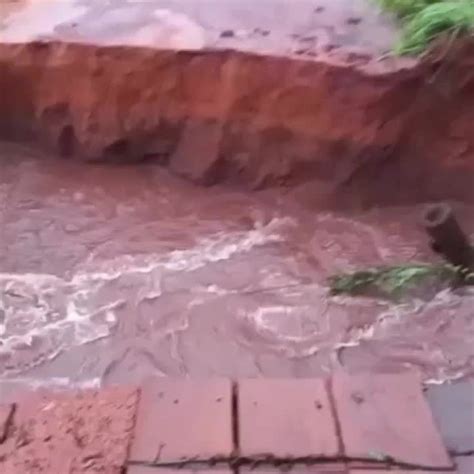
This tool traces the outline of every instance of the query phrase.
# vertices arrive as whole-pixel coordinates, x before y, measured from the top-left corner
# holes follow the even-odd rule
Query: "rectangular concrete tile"
[[[423,396],[419,378],[413,373],[395,374],[382,374],[350,375],[340,373],[333,378],[332,387],[337,413],[339,419],[346,456],[360,458],[379,456],[389,456],[399,461],[425,466],[440,467],[448,467],[452,464],[436,428],[429,408]]]
[[[464,456],[456,457],[455,460],[457,467],[457,474],[473,474],[474,472],[474,455],[470,456]]]
[[[135,436],[131,451],[130,459],[137,461],[155,462],[160,461],[177,461],[189,459],[204,459],[230,456],[233,450],[232,419],[232,385],[230,381],[222,379],[212,380],[198,380],[162,378],[150,380],[142,388],[136,423]]]
[[[335,457],[338,453],[338,442],[335,423],[332,413],[325,381],[318,379],[249,379],[238,382],[238,419],[240,451],[243,456],[262,456],[269,455],[282,458],[311,456],[320,457]]]
[[[434,418],[449,451],[456,453],[464,453],[474,451],[474,381],[470,381],[464,381],[451,384],[430,387],[425,393],[432,411]]]

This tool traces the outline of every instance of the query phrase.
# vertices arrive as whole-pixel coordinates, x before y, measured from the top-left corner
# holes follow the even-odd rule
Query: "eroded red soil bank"
[[[246,6],[260,40],[219,36],[229,27],[207,7],[183,14],[192,2],[181,5],[177,11],[163,10],[162,2],[51,2],[47,16],[39,1],[29,24],[21,15],[0,24],[0,49],[0,119],[0,372],[10,386],[21,382],[79,384],[139,381],[147,375],[204,375],[312,377],[341,369],[394,371],[414,366],[430,384],[472,376],[472,293],[442,291],[398,303],[330,297],[326,277],[347,270],[436,259],[418,223],[421,209],[412,202],[450,198],[473,202],[474,45],[451,45],[449,53],[423,62],[380,57],[382,45],[370,54],[344,53],[343,59],[309,49],[287,54],[286,46],[308,42],[308,34],[279,30],[274,23],[261,28],[268,11]],[[313,18],[321,13],[308,4],[294,15],[294,24],[312,14],[310,33],[320,33],[324,22]],[[465,230],[472,233],[472,204],[454,205]],[[113,163],[147,162],[147,166],[82,166],[80,159]],[[314,212],[324,207],[371,207],[370,211]],[[193,186],[155,165],[200,184],[226,183],[209,189]],[[213,34],[221,39],[217,48],[204,41]],[[283,194],[287,191],[309,206],[297,205]],[[245,193],[245,188],[280,187],[262,192]],[[212,21],[223,28],[202,29]],[[347,38],[365,39],[351,31]],[[135,47],[137,38],[147,44]]]
[[[315,204],[321,205],[342,199],[345,205],[396,202],[440,198],[473,199],[472,182],[474,174],[474,45],[460,45],[442,58],[409,65],[403,61],[390,59],[343,65],[332,62],[257,55],[226,51],[168,51],[129,47],[109,47],[75,44],[35,42],[21,45],[0,44],[0,88],[8,93],[2,97],[0,131],[3,138],[34,142],[59,152],[63,157],[118,161],[158,160],[175,172],[199,183],[208,184],[223,180],[239,181],[254,187],[297,184],[314,180],[311,192]]]

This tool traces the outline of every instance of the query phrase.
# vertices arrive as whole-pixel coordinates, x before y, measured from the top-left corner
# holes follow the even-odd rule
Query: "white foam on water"
[[[12,377],[1,383],[19,387],[27,387],[34,390],[43,388],[54,389],[95,389],[100,388],[102,383],[100,378],[93,378],[80,381],[74,381],[67,377],[52,377],[41,379],[29,377]]]
[[[222,232],[201,240],[191,249],[177,250],[164,254],[154,254],[134,256],[124,255],[108,261],[96,261],[93,256],[68,280],[49,274],[32,274],[0,273],[0,332],[2,336],[0,343],[0,374],[19,373],[54,357],[69,347],[87,343],[109,336],[117,322],[117,310],[136,304],[144,299],[155,299],[161,296],[161,277],[166,274],[192,271],[211,263],[229,259],[237,254],[250,251],[255,247],[283,240],[279,230],[294,223],[291,219],[275,218],[267,224],[248,231],[227,233]],[[16,357],[21,349],[21,357]],[[182,321],[177,323],[182,328]]]
[[[251,299],[248,307],[243,306],[237,315],[250,329],[250,333],[260,336],[256,341],[291,358],[304,358],[318,353],[335,354],[339,349],[356,347],[362,344],[374,342],[376,350],[383,350],[379,357],[399,361],[402,365],[405,357],[407,367],[421,364],[427,383],[432,384],[456,380],[466,375],[469,364],[469,337],[474,348],[474,319],[468,315],[470,306],[474,315],[474,301],[468,289],[461,295],[448,289],[438,292],[432,300],[426,301],[416,298],[398,304],[373,298],[362,298],[340,296],[328,297],[329,289],[317,284],[309,284],[287,289],[268,289],[274,294],[268,298]],[[449,329],[446,334],[438,335],[438,328],[444,331],[445,325],[457,319],[457,327],[464,327],[465,334],[460,334],[454,329]],[[242,343],[251,346],[256,340],[246,338],[244,330]]]
[[[442,369],[438,371],[438,375],[436,378],[432,378],[426,379],[423,383],[426,385],[442,385],[446,383],[451,383],[461,379],[465,377],[465,371],[459,371],[452,374],[447,374],[446,371]]]
[[[74,381],[67,377],[50,377],[41,379],[32,377],[12,377],[0,381],[0,401],[13,401],[17,400],[18,393],[28,391],[28,392],[46,389],[48,393],[55,392],[59,393],[63,391],[78,390],[95,390],[101,388],[103,382],[98,378],[92,378],[79,381]]]
[[[366,341],[386,341],[386,355],[390,354],[392,340],[403,339],[407,330],[411,333],[410,338],[416,342],[418,332],[419,336],[418,344],[422,347],[426,358],[444,362],[440,364],[433,362],[430,368],[425,368],[426,373],[429,373],[424,383],[429,384],[441,384],[458,380],[466,375],[466,369],[469,364],[468,357],[464,355],[457,361],[458,365],[449,362],[451,357],[450,352],[457,349],[452,342],[454,337],[469,353],[469,346],[474,347],[474,318],[466,313],[470,311],[474,316],[474,300],[468,288],[462,296],[448,289],[444,289],[436,294],[432,300],[426,301],[416,299],[398,304],[387,304],[373,323],[352,333],[350,338],[346,342],[338,344],[335,348],[346,347],[355,347]],[[464,332],[460,335],[456,332],[449,334],[440,340],[436,336],[439,327],[445,326],[446,321],[453,322],[455,318],[460,318]],[[440,321],[433,321],[430,316],[442,317]],[[444,338],[446,342],[446,347],[443,343]],[[412,364],[407,363],[411,368]],[[462,370],[459,365],[463,366]]]
[[[386,247],[383,237],[375,227],[357,220],[336,215],[332,213],[322,213],[318,215],[317,221],[323,223],[328,222],[341,223],[348,229],[354,229],[353,235],[362,235],[365,233],[371,239],[373,243],[372,247],[382,261],[387,261],[392,255],[390,249]]]
[[[94,253],[89,257],[88,264],[92,262],[95,272],[90,271],[86,262],[85,271],[77,273],[75,278],[80,279],[84,278],[109,279],[115,279],[122,274],[124,270],[128,272],[147,273],[159,268],[174,271],[193,271],[208,263],[213,263],[229,259],[236,254],[249,251],[258,246],[274,242],[279,242],[283,240],[280,231],[286,227],[294,224],[294,220],[285,217],[272,219],[269,223],[248,231],[232,232],[219,232],[207,238],[200,239],[196,246],[190,249],[172,251],[162,255],[150,254],[142,256],[121,256],[113,260],[95,263]]]

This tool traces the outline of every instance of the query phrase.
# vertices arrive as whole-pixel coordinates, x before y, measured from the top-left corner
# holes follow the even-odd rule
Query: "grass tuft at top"
[[[452,35],[456,36],[474,33],[474,0],[376,0],[383,8],[394,13],[402,20],[402,37],[394,49],[397,54],[407,54],[414,55],[422,53],[432,41],[442,34]]]
[[[398,17],[403,18],[411,16],[419,12],[427,6],[441,0],[377,0],[380,5],[386,10],[391,12],[397,15]]]

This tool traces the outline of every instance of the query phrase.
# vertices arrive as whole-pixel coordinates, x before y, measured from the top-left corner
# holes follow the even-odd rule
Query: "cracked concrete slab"
[[[436,386],[428,389],[426,395],[432,409],[435,420],[440,430],[448,449],[452,452],[458,454],[474,452],[474,381],[467,380],[449,385]]]

